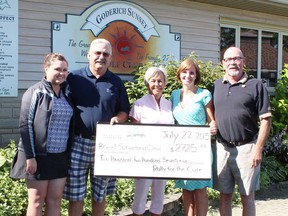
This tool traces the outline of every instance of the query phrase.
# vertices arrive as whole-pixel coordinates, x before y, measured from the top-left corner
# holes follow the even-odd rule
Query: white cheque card
[[[158,125],[154,124],[120,124],[110,125],[106,123],[97,123],[94,171],[96,176],[117,177],[124,177],[133,178],[137,177],[150,178],[179,179],[211,179],[212,160],[210,131],[209,126]]]

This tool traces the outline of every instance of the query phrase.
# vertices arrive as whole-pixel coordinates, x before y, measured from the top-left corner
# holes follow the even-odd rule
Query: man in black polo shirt
[[[83,206],[83,201],[86,195],[87,180],[89,173],[92,192],[92,215],[103,216],[105,208],[105,197],[115,192],[116,178],[102,178],[94,176],[94,158],[95,146],[96,124],[98,121],[105,122],[110,122],[110,124],[125,122],[128,118],[130,107],[126,90],[122,81],[119,77],[108,70],[112,57],[112,47],[109,41],[102,39],[95,39],[91,43],[87,57],[90,64],[83,68],[70,72],[67,79],[71,89],[71,97],[75,112],[75,133],[74,142],[71,149],[71,164],[68,171],[68,175],[64,193],[64,198],[69,200],[69,216],[82,216]]]
[[[243,215],[248,216],[252,216],[256,214],[254,198],[254,191],[259,189],[260,166],[262,159],[262,151],[269,134],[271,123],[271,111],[268,93],[261,80],[249,77],[243,72],[243,68],[245,61],[242,51],[235,47],[231,47],[226,50],[222,63],[226,73],[223,78],[221,78],[215,82],[213,94],[215,110],[215,118],[218,129],[217,141],[214,160],[217,165],[216,175],[214,179],[214,188],[220,192],[220,214],[227,216],[232,215],[232,200],[235,184],[237,184],[240,193],[243,206]],[[260,120],[260,127],[257,126]]]

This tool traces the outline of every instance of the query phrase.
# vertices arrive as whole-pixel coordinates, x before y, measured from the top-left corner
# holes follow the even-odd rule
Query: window
[[[266,83],[267,87],[275,87],[279,76],[278,74],[282,70],[285,63],[288,64],[288,34],[280,31],[265,29],[250,28],[249,26],[241,25],[226,25],[221,25],[220,48],[220,58],[223,59],[223,54],[227,48],[231,46],[235,46],[240,47],[246,59],[246,66],[248,73],[256,78],[261,79]]]
[[[221,50],[226,49],[231,46],[234,46],[235,44],[235,37],[236,29],[232,28],[227,28],[223,27],[222,29],[221,27]]]
[[[251,75],[255,77],[258,77],[257,72],[258,74],[258,69],[257,71],[258,65],[258,57],[257,59],[258,51],[258,31],[256,30],[245,28],[241,28],[240,31],[241,31],[240,36],[240,49],[242,50],[243,54],[245,57],[245,64],[248,70],[249,75]]]
[[[274,87],[276,86],[277,82],[277,72],[278,64],[277,66],[278,58],[278,33],[265,31],[262,31],[262,35],[261,42],[262,40],[261,47],[261,78],[265,80],[267,82],[267,86]]]
[[[283,37],[282,54],[282,66],[284,66],[284,64],[288,64],[288,35],[284,35]]]

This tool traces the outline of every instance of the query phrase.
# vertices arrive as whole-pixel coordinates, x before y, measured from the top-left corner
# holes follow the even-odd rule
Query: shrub
[[[176,74],[175,76],[178,65],[178,62],[175,60],[170,55],[165,65],[164,63],[160,56],[156,56],[153,62],[149,62],[144,65],[137,70],[138,71],[133,72],[134,77],[134,81],[131,81],[125,82],[125,85],[129,99],[130,104],[132,105],[136,100],[140,98],[144,95],[147,94],[147,88],[144,84],[144,75],[147,69],[153,66],[157,66],[164,65],[167,71],[168,77],[168,82],[164,91],[163,94],[166,98],[170,98],[170,93],[172,89],[176,89],[178,87],[179,83],[175,82]]]
[[[261,175],[261,183],[265,186],[270,185],[273,183],[281,181],[288,179],[288,165],[287,167],[288,159],[288,139],[287,135],[288,117],[288,93],[287,89],[288,83],[288,64],[286,64],[282,72],[277,84],[275,88],[274,95],[271,96],[272,120],[272,126],[270,136],[264,148],[263,153],[264,156],[262,164]]]
[[[260,180],[261,186],[266,187],[270,186],[271,184],[287,180],[288,178],[288,151],[287,138],[285,138],[286,132],[287,131],[283,130],[281,132],[276,134],[269,138],[269,139],[264,147],[263,154],[263,159],[261,167],[261,171]],[[285,140],[286,139],[286,141],[282,141]]]
[[[277,160],[278,161],[283,164],[287,164],[288,162],[288,151],[287,138],[285,138],[287,135],[285,130],[280,131],[282,132],[276,134],[269,138],[265,146],[264,147],[263,153],[265,157],[271,156],[275,156]]]
[[[116,191],[115,195],[111,196],[108,196],[106,201],[107,205],[106,209],[104,210],[111,215],[112,215],[113,212],[117,212],[124,208],[126,208],[131,205],[133,201],[134,191],[134,179],[120,179],[122,178],[118,179],[117,178]]]
[[[128,95],[131,106],[134,102],[134,101],[140,98],[147,93],[147,88],[144,84],[144,75],[146,71],[149,67],[162,65],[166,68],[168,76],[168,81],[164,90],[163,95],[165,98],[169,99],[172,91],[176,89],[181,88],[181,83],[177,81],[176,76],[177,70],[180,62],[176,60],[171,56],[167,58],[165,62],[158,55],[153,62],[149,62],[141,67],[140,66],[139,70],[133,73],[134,77],[134,81],[125,82],[125,86],[127,90]],[[199,87],[204,88],[211,90],[213,84],[215,80],[223,76],[224,71],[221,64],[214,65],[211,61],[206,62],[199,60],[197,55],[193,52],[185,58],[191,58],[195,59],[200,69],[201,75],[201,81]]]
[[[288,87],[287,89],[288,83],[288,64],[285,64],[280,77],[275,88],[274,95],[271,96],[271,100],[272,114],[273,112],[272,119],[272,128],[271,133],[273,134],[277,134],[284,130],[287,131],[288,119]],[[287,134],[284,137],[287,138]],[[287,143],[287,139],[286,138],[286,143]],[[285,140],[284,138],[283,141]]]
[[[0,194],[0,215],[25,215],[25,211],[27,206],[27,193],[26,184],[24,180],[14,180],[9,176],[11,164],[16,151],[16,146],[14,141],[11,141],[9,145],[5,148],[0,148],[0,189],[1,187]]]
[[[281,182],[287,180],[288,174],[288,165],[286,164],[281,164],[277,159],[275,156],[267,156],[263,158],[263,159],[261,167],[260,179],[260,183],[261,187],[266,188],[275,183]]]

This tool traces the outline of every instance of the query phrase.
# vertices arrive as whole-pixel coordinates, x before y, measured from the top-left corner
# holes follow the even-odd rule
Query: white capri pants
[[[135,179],[134,183],[135,185],[134,199],[132,209],[133,213],[138,214],[144,214],[146,205],[148,192],[151,184],[152,184],[151,189],[151,205],[149,211],[152,213],[157,214],[161,214],[163,210],[164,194],[165,187],[166,183],[166,180],[152,179]]]

